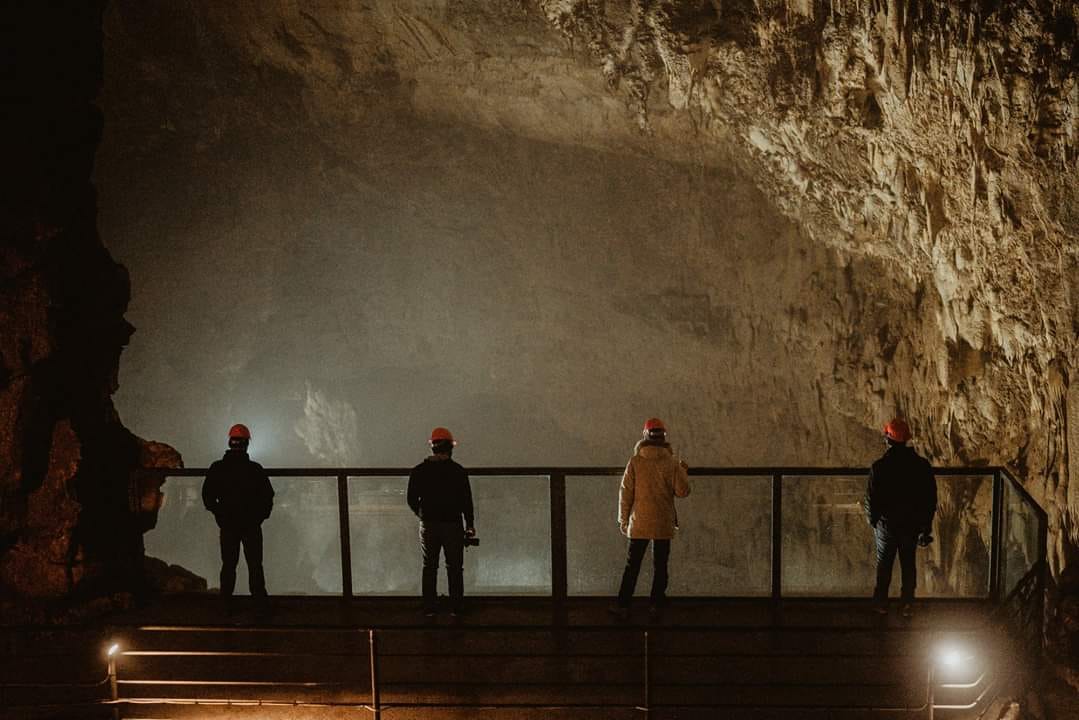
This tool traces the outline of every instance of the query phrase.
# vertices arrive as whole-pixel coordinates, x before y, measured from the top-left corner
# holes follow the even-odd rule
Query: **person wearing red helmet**
[[[250,594],[263,604],[267,597],[263,565],[263,539],[261,525],[271,514],[274,494],[273,488],[263,467],[250,459],[247,452],[251,436],[249,429],[243,424],[235,424],[228,431],[228,449],[221,460],[215,461],[208,470],[202,489],[202,496],[205,506],[214,516],[220,529],[220,541],[222,564],[220,575],[220,592],[230,613],[240,549],[242,545],[248,570]]]
[[[674,499],[687,497],[690,492],[687,464],[677,460],[667,440],[667,429],[659,418],[650,418],[644,425],[642,439],[636,444],[633,455],[628,463],[620,485],[618,519],[619,527],[628,540],[627,559],[616,604],[610,611],[622,620],[627,619],[641,565],[649,543],[653,545],[653,581],[650,596],[650,613],[657,613],[666,603],[670,546],[677,524]]]
[[[437,579],[440,553],[445,556],[451,614],[455,616],[462,612],[463,600],[463,564],[465,540],[475,538],[474,510],[469,478],[464,468],[451,458],[456,442],[447,428],[437,427],[430,433],[429,442],[431,455],[412,469],[408,482],[407,503],[420,520],[420,541],[423,565],[422,576],[423,609],[426,616],[431,617],[437,613]]]
[[[907,445],[912,436],[908,425],[902,418],[894,418],[882,428],[887,448],[884,455],[872,465],[867,484],[864,506],[868,522],[874,531],[877,569],[874,596],[874,610],[880,614],[887,614],[888,593],[895,559],[898,553],[901,569],[901,589],[902,615],[907,618],[912,617],[916,577],[916,549],[918,545],[928,545],[932,540],[932,525],[937,506],[937,485],[930,463]]]

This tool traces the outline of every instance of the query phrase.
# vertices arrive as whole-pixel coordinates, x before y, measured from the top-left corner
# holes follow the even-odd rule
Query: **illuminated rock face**
[[[824,384],[827,401],[872,421],[898,409],[908,416],[940,462],[984,460],[1015,466],[1055,516],[1053,566],[1059,570],[1076,536],[1076,491],[1068,483],[1067,395],[1075,367],[1078,200],[1075,181],[1078,107],[1076,9],[1072,4],[979,3],[962,10],[951,4],[737,2],[632,4],[620,12],[596,11],[592,3],[554,0],[541,3],[547,18],[568,37],[587,43],[597,70],[636,108],[639,125],[649,132],[655,106],[660,116],[681,112],[695,117],[703,133],[720,133],[747,151],[758,186],[817,242],[836,247],[845,258],[876,258],[887,271],[883,277],[852,273],[852,288],[831,320],[836,373],[845,382]]]
[[[366,247],[368,297],[326,279],[316,335],[367,338],[390,327],[377,347],[316,345],[330,364],[383,367],[364,387],[398,388],[408,383],[391,372],[403,359],[438,355],[451,370],[426,393],[456,397],[441,416],[465,421],[478,406],[509,429],[562,440],[576,459],[619,460],[626,442],[609,431],[658,406],[694,428],[681,438],[705,462],[864,462],[876,452],[875,428],[895,412],[911,419],[921,448],[938,463],[1001,462],[1015,468],[1052,516],[1053,566],[1058,571],[1074,544],[1079,490],[1070,480],[1066,417],[1076,346],[1076,112],[1076,9],[1069,4],[979,3],[965,8],[861,2],[586,2],[581,0],[463,3],[387,0],[360,5],[206,2],[157,11],[118,1],[108,19],[115,69],[105,104],[110,120],[104,173],[122,187],[120,162],[143,160],[195,184],[188,206],[216,221],[187,220],[176,234],[195,246],[212,236],[219,247],[185,275],[241,254],[251,271],[234,298],[247,321],[240,327],[219,311],[213,321],[231,358],[213,382],[232,398],[215,411],[225,424],[242,378],[251,378],[258,353],[270,352],[252,318],[279,323],[288,281],[281,270],[300,255],[280,250],[283,233],[311,249],[335,222],[338,245]],[[370,398],[328,373],[273,378],[295,407],[270,422],[289,459],[309,450],[322,462],[402,456],[405,435],[423,434],[426,417],[399,423],[381,412],[396,396]],[[644,336],[689,349],[670,369],[675,393],[601,391],[588,373],[640,375],[646,368],[601,350],[620,339]],[[394,285],[422,298],[405,270],[433,257],[444,259],[457,283],[473,289],[422,309],[394,301]],[[558,295],[581,288],[595,326],[563,321],[564,336],[548,335],[549,324],[510,311],[527,283],[545,283],[556,299],[522,294],[543,317],[575,313]],[[364,415],[366,401],[380,414],[360,448],[329,441],[336,431],[302,415],[319,393],[337,408],[318,417]],[[501,344],[477,362],[473,348],[519,323],[574,355],[557,354],[522,373],[519,359],[537,358],[540,346]],[[430,316],[455,338],[494,319],[490,337],[416,345],[400,329]],[[632,273],[646,258],[629,247],[658,237],[671,249],[659,262],[677,279],[652,283]],[[576,250],[576,264],[536,244],[535,233],[514,234],[526,209]],[[134,236],[159,231],[144,217],[135,222],[105,201],[123,255],[142,259]],[[132,407],[172,377],[198,377],[186,360],[134,381]],[[482,460],[536,459],[484,428]],[[723,225],[734,207],[753,208],[744,224],[746,253]],[[573,197],[521,187],[526,167],[546,189],[564,172]],[[640,194],[604,192],[603,173],[635,178]],[[478,288],[501,277],[511,290],[484,309]],[[155,213],[172,189],[163,181],[141,197]],[[752,300],[776,273],[773,261],[786,270],[768,303]],[[330,216],[310,195],[354,198]],[[525,419],[505,413],[502,394],[534,409]],[[598,240],[588,215],[610,219],[611,240]],[[651,302],[635,303],[628,289],[640,280]],[[329,254],[330,274],[358,259]],[[620,212],[626,203],[654,205],[653,214]],[[546,371],[572,355],[575,368]],[[483,371],[490,391],[476,404]],[[405,371],[434,371],[404,359]],[[248,179],[220,183],[231,172]]]

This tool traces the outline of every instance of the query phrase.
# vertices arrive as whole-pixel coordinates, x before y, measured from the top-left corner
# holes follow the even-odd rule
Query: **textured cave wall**
[[[657,408],[685,428],[679,440],[705,462],[866,462],[879,423],[898,411],[913,421],[920,448],[938,463],[1003,463],[1013,468],[1050,512],[1053,572],[1060,579],[1079,541],[1074,374],[1077,326],[1076,6],[1066,2],[654,2],[574,0],[519,2],[214,3],[192,0],[156,7],[120,0],[108,16],[110,64],[104,170],[115,195],[104,204],[122,256],[140,268],[136,295],[175,314],[136,354],[121,399],[154,433],[193,445],[201,462],[216,450],[195,436],[279,393],[263,422],[274,441],[263,450],[284,464],[305,453],[319,462],[393,460],[427,424],[419,405],[453,423],[489,417],[473,462],[534,461],[535,455],[617,463],[624,452],[616,429]],[[683,358],[661,371],[674,390],[649,395],[650,367],[616,358],[610,348],[628,337],[658,338]],[[984,544],[985,508],[959,497],[941,516],[962,556]],[[433,280],[443,262],[459,288],[430,306],[410,304]],[[233,306],[206,302],[200,288],[223,276],[237,286]],[[272,327],[306,327],[321,341],[278,347]],[[668,282],[633,273],[655,261],[676,271]],[[159,424],[165,416],[207,418],[182,429]],[[226,351],[208,372],[197,357],[220,347]],[[659,287],[643,305],[626,285]],[[453,373],[414,361],[444,355]],[[437,378],[404,394],[414,377]],[[809,522],[807,536],[835,530]],[[511,442],[532,429],[539,442]],[[279,359],[306,372],[274,370]],[[530,336],[510,337],[522,321]]]
[[[129,290],[127,272],[110,257],[97,234],[96,194],[90,180],[103,115],[94,103],[101,83],[103,57],[101,26],[104,3],[89,2],[66,8],[43,4],[22,5],[5,22],[4,53],[12,73],[4,89],[6,107],[20,110],[7,116],[5,169],[8,179],[2,201],[3,237],[0,266],[0,593],[4,599],[59,599],[137,589],[142,559],[142,532],[152,525],[160,481],[139,468],[179,462],[172,448],[139,440],[122,426],[111,403],[121,351],[133,330],[124,318]]]
[[[276,9],[190,3],[182,13],[117,2],[108,26],[107,131],[101,153],[102,221],[115,251],[133,271],[140,338],[126,355],[118,401],[134,427],[182,446],[189,461],[204,464],[220,454],[220,430],[237,418],[263,429],[255,451],[270,464],[405,464],[424,450],[422,440],[434,421],[463,432],[462,456],[477,464],[623,463],[643,417],[659,413],[673,422],[682,452],[699,462],[762,463],[860,462],[879,449],[875,431],[822,403],[817,382],[796,380],[830,372],[830,359],[815,352],[824,320],[806,312],[848,292],[848,267],[829,249],[810,244],[745,177],[722,165],[565,143],[471,124],[411,106],[409,84],[387,60],[364,76],[369,53],[379,55],[386,28],[368,23],[347,47],[326,46],[352,33],[322,31],[350,20],[323,6],[280,22]],[[350,66],[359,79],[331,94],[319,79],[338,65]],[[518,11],[546,43],[563,44],[535,12]],[[507,68],[515,67],[514,49],[497,47]],[[498,25],[475,31],[500,43]],[[320,61],[334,50],[334,66]]]
[[[985,460],[1007,464],[1017,470],[1053,517],[1053,570],[1059,573],[1079,539],[1079,491],[1070,485],[1066,409],[1079,325],[1076,302],[1079,203],[1075,180],[1079,101],[1076,5],[1062,2],[962,3],[806,2],[598,3],[556,0],[541,3],[548,20],[574,41],[586,44],[598,71],[635,112],[642,132],[652,132],[653,117],[680,112],[694,117],[703,134],[718,133],[748,150],[761,188],[813,238],[850,256],[878,258],[889,271],[887,278],[855,276],[855,306],[835,317],[836,381],[828,384],[828,402],[842,406],[852,394],[867,421],[896,407],[907,415],[940,462]]]
[[[119,1],[107,22],[117,70],[106,106],[123,129],[105,143],[117,162],[134,160],[159,173],[178,172],[189,192],[216,195],[192,202],[187,234],[209,234],[195,223],[219,201],[263,221],[234,223],[218,242],[269,253],[283,227],[306,243],[327,228],[301,227],[314,208],[289,196],[298,177],[332,198],[352,186],[366,209],[342,212],[337,223],[365,227],[381,203],[392,216],[419,214],[433,243],[449,192],[410,187],[399,175],[438,172],[460,159],[422,142],[428,135],[489,150],[483,130],[603,154],[627,177],[664,162],[737,180],[693,184],[676,200],[641,195],[675,225],[676,267],[725,256],[723,217],[732,183],[753,182],[763,194],[751,202],[779,209],[796,226],[800,238],[762,255],[799,246],[826,271],[776,306],[750,311],[742,322],[753,334],[762,318],[779,354],[813,366],[787,380],[798,425],[811,439],[746,453],[747,442],[717,443],[740,430],[735,423],[700,423],[719,430],[693,447],[706,457],[859,461],[868,447],[856,427],[867,435],[895,411],[911,418],[921,446],[937,463],[998,462],[1011,466],[1051,511],[1054,571],[1058,574],[1075,546],[1077,490],[1068,480],[1067,402],[1079,321],[1072,293],[1076,278],[1076,8],[1070,3],[694,2],[443,2],[384,0],[342,7],[334,3],[209,3],[193,0],[160,9]],[[674,297],[651,306],[652,320],[675,317],[693,334],[727,291],[727,267],[675,282]],[[569,218],[557,232],[572,239],[575,226],[603,179],[587,173],[568,198],[550,195],[541,215]],[[775,395],[732,394],[719,386],[704,390],[744,404],[729,419],[771,407],[772,418],[748,423],[774,437],[787,409]],[[439,230],[452,239],[470,235],[469,217],[499,202],[498,188],[470,188],[482,197]],[[716,342],[700,375],[748,356],[745,344]],[[277,282],[268,274],[260,280],[259,300],[242,293],[254,316]],[[258,331],[218,320],[222,343]],[[511,164],[530,164],[543,152],[516,148]],[[598,423],[560,429],[572,445]],[[413,235],[411,228],[372,233],[384,242]],[[574,163],[537,172],[546,186]],[[251,182],[221,188],[230,167]],[[579,451],[594,459],[617,451],[584,444]],[[293,436],[292,420],[273,428],[278,439]],[[763,262],[748,272],[751,285],[768,274]],[[239,350],[221,375],[245,366]],[[306,385],[291,401],[310,406]],[[183,375],[184,359],[171,358],[166,365]],[[164,385],[160,376],[135,383],[146,388]],[[117,229],[137,222],[116,212]],[[415,195],[394,208],[402,187]],[[243,142],[256,129],[265,144]],[[223,398],[218,423],[233,406]],[[522,141],[501,141],[500,154]],[[637,237],[664,233],[643,227]]]
[[[604,12],[513,3],[437,3],[401,1],[351,6],[188,2],[159,6],[117,1],[107,19],[109,64],[104,104],[108,119],[99,177],[104,185],[103,222],[118,254],[137,271],[134,316],[146,328],[127,358],[119,401],[136,428],[180,445],[200,465],[220,452],[219,428],[249,418],[267,440],[254,450],[270,464],[400,464],[413,458],[432,418],[467,431],[461,457],[470,463],[620,463],[641,417],[659,412],[671,421],[685,457],[700,463],[862,464],[879,451],[878,424],[898,410],[916,421],[920,447],[937,462],[1015,460],[1004,447],[958,432],[970,388],[989,387],[975,406],[1013,427],[1040,429],[1040,416],[1004,391],[1027,378],[1002,360],[941,335],[944,304],[922,259],[899,254],[886,237],[846,240],[831,209],[798,205],[803,189],[784,186],[759,154],[763,134],[680,101],[660,59],[663,21],[716,37],[682,47],[693,60],[682,90],[697,99],[713,50],[744,58],[745,85],[726,85],[736,117],[797,110],[795,100],[772,98],[798,79],[795,66],[753,86],[772,53],[757,36],[719,27],[711,4],[681,14],[607,2]],[[957,587],[956,562],[942,571],[941,546],[973,566],[986,548],[986,509],[959,496],[942,511],[942,540],[924,583],[929,591]],[[865,551],[864,528],[828,516],[854,488],[808,494],[807,503],[825,508],[797,528],[810,543],[848,535],[836,567],[857,567]],[[854,182],[859,152],[830,146],[850,118],[828,116],[833,135],[804,138],[831,151],[814,166],[813,186]],[[777,43],[790,33],[813,45],[798,13],[774,19]],[[618,61],[603,55],[603,39],[618,36]],[[967,432],[988,432],[978,420]]]

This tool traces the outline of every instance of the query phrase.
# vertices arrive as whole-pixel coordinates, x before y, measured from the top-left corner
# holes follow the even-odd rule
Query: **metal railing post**
[[[927,714],[928,720],[934,720],[935,712],[935,659],[931,657],[930,659],[927,682],[928,682],[927,691]]]
[[[110,699],[112,702],[112,716],[113,720],[119,720],[120,716],[120,708],[118,704],[118,675],[116,653],[111,651],[108,656],[107,674],[110,694]]]
[[[782,475],[775,473],[772,477],[772,505],[771,592],[772,600],[778,602],[782,596]]]
[[[342,580],[342,594],[345,599],[351,599],[353,595],[352,574],[348,482],[348,476],[340,473],[337,478],[338,501],[339,507],[339,525]]]
[[[557,608],[563,607],[568,595],[568,554],[566,504],[566,477],[564,473],[554,473],[549,476],[550,488],[550,509],[551,555],[551,583],[552,599]]]
[[[381,716],[379,677],[378,669],[377,637],[374,629],[368,630],[369,640],[369,658],[370,672],[371,694],[371,706],[375,720],[380,720]]]
[[[990,550],[990,567],[989,590],[990,599],[995,602],[999,602],[1002,596],[1001,589],[1001,567],[1003,554],[1002,550],[1004,521],[1003,514],[1004,510],[1002,472],[998,469],[993,473],[991,539]]]
[[[646,629],[643,634],[644,636],[644,686],[643,707],[646,719],[651,717],[650,697],[651,681],[650,647],[649,642],[649,633]]]

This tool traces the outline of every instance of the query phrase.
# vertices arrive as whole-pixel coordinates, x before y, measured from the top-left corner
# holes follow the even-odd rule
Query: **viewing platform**
[[[871,548],[856,497],[865,480],[860,469],[695,468],[692,501],[678,506],[683,529],[673,543],[671,604],[654,616],[640,596],[626,621],[607,613],[624,560],[624,542],[614,526],[612,508],[596,504],[618,489],[615,468],[531,469],[472,469],[481,544],[466,556],[466,613],[421,614],[416,518],[401,512],[402,470],[269,470],[277,491],[274,518],[289,523],[288,568],[298,565],[306,576],[286,578],[268,561],[269,609],[263,613],[242,596],[233,615],[214,592],[162,595],[145,607],[117,614],[80,634],[12,628],[1,709],[20,718],[340,718],[630,718],[763,720],[905,718],[978,719],[1038,666],[1045,568],[1045,514],[1003,468],[938,468],[941,498],[952,508],[940,518],[936,554],[919,551],[919,597],[913,618],[875,614],[868,598],[872,580]],[[179,481],[165,487],[164,525],[147,535],[148,552],[186,567],[183,553],[212,553],[203,576],[213,577],[216,537],[193,524],[206,513],[189,501],[203,471],[183,470]],[[153,552],[154,532],[184,527],[184,542],[159,546],[181,557]],[[61,656],[78,666],[83,687],[64,686]],[[963,542],[966,556],[950,551]]]
[[[627,622],[608,615],[606,599],[572,599],[561,605],[539,598],[470,598],[465,615],[424,618],[415,599],[273,598],[267,615],[242,600],[238,613],[226,616],[220,597],[203,594],[165,597],[145,608],[118,614],[90,641],[101,668],[106,647],[115,646],[112,668],[118,704],[88,707],[104,719],[117,706],[123,718],[280,717],[464,718],[478,716],[498,718],[841,718],[972,718],[987,708],[1017,670],[1006,662],[1010,650],[993,617],[995,605],[985,600],[935,600],[919,602],[914,618],[876,615],[867,600],[727,600],[677,599],[657,617],[640,602]],[[39,714],[32,717],[76,717],[69,714]],[[24,658],[19,674],[32,671]]]

